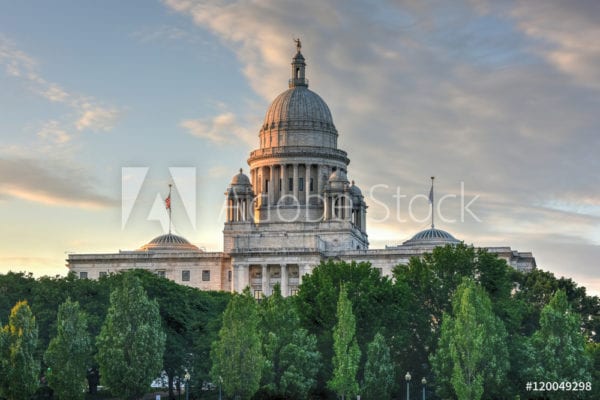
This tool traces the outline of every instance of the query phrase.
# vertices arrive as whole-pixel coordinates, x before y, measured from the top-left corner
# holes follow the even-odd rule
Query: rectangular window
[[[228,282],[231,282],[232,280],[232,271],[230,271],[232,270],[228,271]]]
[[[304,191],[304,178],[299,178],[299,191]]]
[[[298,289],[292,288],[294,289],[290,289],[290,295],[293,296],[298,294]]]
[[[263,296],[262,291],[263,290],[255,289],[254,292],[254,298],[258,300],[262,299]]]
[[[188,270],[183,270],[182,273],[182,281],[190,281],[190,271]]]
[[[288,191],[291,192],[293,191],[293,178],[289,178],[288,181]]]
[[[165,278],[166,276],[166,271],[162,270],[160,270],[156,272],[157,276],[162,277],[160,278]]]
[[[88,279],[88,272],[84,271],[81,271],[79,275],[79,278],[82,279]]]
[[[105,277],[107,276],[107,272],[105,271],[101,271],[100,270],[99,275],[100,278]]]
[[[268,178],[265,182],[265,192],[268,192],[269,190],[269,182]]]
[[[313,182],[313,178],[310,178],[310,192],[313,192],[314,190]]]
[[[203,270],[202,273],[202,281],[210,281],[210,270]]]
[[[282,189],[282,180],[280,177],[279,182],[279,191],[283,190]]]

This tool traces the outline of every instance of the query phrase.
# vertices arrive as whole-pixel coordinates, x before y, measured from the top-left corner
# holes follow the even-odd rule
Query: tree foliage
[[[262,389],[268,397],[292,399],[307,399],[309,392],[316,386],[316,376],[321,364],[315,336],[301,326],[299,317],[292,298],[283,298],[277,285],[272,295],[264,299],[260,304],[261,328],[263,335],[263,352],[265,356],[265,368],[262,379]]]
[[[219,332],[219,339],[212,344],[211,357],[213,364],[211,371],[212,382],[222,382],[222,386],[226,395],[231,397],[238,396],[242,399],[249,399],[258,391],[265,361],[261,350],[261,339],[258,329],[260,321],[256,301],[250,293],[248,288],[243,293],[234,295],[224,312],[222,327]]]
[[[389,346],[386,343],[384,336],[377,332],[372,342],[368,346],[363,385],[361,392],[363,398],[367,400],[386,399],[390,398],[392,389],[394,384],[394,367],[392,363]]]
[[[328,383],[329,388],[338,394],[342,399],[354,397],[358,392],[358,386],[357,375],[361,354],[357,343],[356,334],[356,320],[352,311],[352,304],[349,299],[345,288],[342,285],[337,304],[337,323],[334,328],[333,335],[333,347],[334,351],[333,364],[333,374],[332,378]]]
[[[86,372],[91,350],[91,342],[87,328],[87,321],[86,316],[80,309],[79,303],[68,298],[64,303],[59,306],[57,320],[57,334],[50,342],[49,346],[45,353],[44,359],[50,370],[47,376],[49,385],[60,400],[74,400],[83,399],[84,395]]]
[[[139,397],[145,393],[151,382],[160,372],[162,368],[162,361],[165,344],[165,335],[162,328],[158,305],[155,300],[149,300],[138,278],[130,274],[125,274],[121,283],[110,295],[110,304],[106,318],[97,340],[98,353],[96,357],[99,363],[102,382],[108,386],[113,394],[127,398],[134,398]]]
[[[391,349],[392,357],[397,370],[404,369],[407,362],[402,352],[411,334],[406,328],[406,322],[409,317],[408,301],[409,291],[407,285],[403,282],[394,283],[387,277],[383,276],[368,263],[347,263],[342,261],[336,262],[330,260],[317,266],[310,275],[304,275],[298,295],[293,298],[300,315],[302,325],[317,337],[318,349],[322,356],[322,367],[318,376],[317,393],[322,398],[330,395],[330,391],[326,389],[326,382],[331,379],[333,371],[332,361],[333,357],[333,329],[337,321],[337,304],[340,288],[343,285],[352,303],[352,310],[356,320],[356,334],[357,342],[362,354],[366,354],[368,344],[378,331],[384,336]],[[357,375],[358,381],[362,380],[363,372],[361,363]]]
[[[462,400],[479,400],[484,394],[484,387],[487,393],[486,398],[492,398],[503,393],[497,392],[504,379],[509,366],[506,339],[507,335],[501,320],[493,314],[491,302],[486,292],[478,285],[469,279],[465,279],[458,288],[452,302],[452,314],[444,314],[439,343],[436,353],[430,358],[437,378],[438,394],[442,397],[456,397]]]
[[[535,355],[535,362],[531,367],[532,380],[557,382],[578,381],[589,382],[591,378],[590,371],[591,360],[585,350],[585,340],[580,330],[580,317],[571,310],[564,291],[558,290],[541,312],[539,329],[531,338],[532,347]],[[556,395],[549,392],[550,396]]]
[[[12,308],[8,324],[2,328],[0,335],[0,395],[10,400],[28,400],[37,388],[38,376],[40,369],[40,363],[36,356],[36,349],[38,337],[38,331],[35,318],[26,300],[20,301]]]

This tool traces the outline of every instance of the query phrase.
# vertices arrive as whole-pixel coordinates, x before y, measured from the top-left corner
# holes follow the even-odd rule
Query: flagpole
[[[434,181],[435,177],[433,175],[431,178],[431,189],[430,193],[431,207],[431,219],[432,217],[431,224],[431,228],[434,229]]]
[[[172,184],[169,184],[169,196],[168,194],[169,202],[169,209],[168,207],[169,213],[169,236],[171,233],[171,229],[172,221],[171,214],[172,210],[171,203],[171,192]]]

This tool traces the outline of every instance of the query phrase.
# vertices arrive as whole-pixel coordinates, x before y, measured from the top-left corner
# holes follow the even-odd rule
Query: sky
[[[59,0],[51,2],[0,0],[0,271],[30,271],[37,275],[66,275],[65,259],[69,253],[98,253],[137,248],[165,231],[163,202],[170,182],[176,184],[172,202],[174,231],[205,250],[222,250],[224,191],[240,167],[247,171],[247,154],[258,146],[258,131],[270,102],[287,88],[295,37],[301,38],[310,87],[329,104],[339,135],[338,144],[352,159],[347,172],[365,194],[368,209],[367,226],[371,249],[399,244],[428,226],[430,176],[435,176],[436,200],[448,195],[436,211],[436,226],[475,246],[509,246],[514,250],[534,252],[538,267],[572,279],[600,296],[600,117],[600,1],[563,1],[547,0],[507,1],[365,1],[205,0],[123,1]]]

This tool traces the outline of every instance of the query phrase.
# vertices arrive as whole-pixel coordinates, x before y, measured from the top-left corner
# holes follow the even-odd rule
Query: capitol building
[[[170,233],[159,236],[136,250],[105,254],[68,254],[67,267],[79,277],[95,279],[105,275],[128,269],[145,269],[184,285],[206,290],[240,291],[249,286],[256,297],[268,296],[276,284],[280,284],[283,296],[295,294],[305,274],[309,274],[322,261],[330,259],[352,262],[368,262],[383,275],[391,275],[394,266],[408,263],[411,257],[419,257],[436,247],[461,242],[451,234],[432,226],[401,244],[380,249],[369,249],[366,212],[368,207],[359,187],[348,178],[349,155],[337,145],[338,133],[328,106],[319,95],[309,89],[305,61],[298,39],[297,51],[292,60],[289,88],[275,98],[268,109],[259,133],[259,147],[250,153],[248,174],[240,170],[232,179],[226,191],[227,213],[223,231],[223,252],[204,252],[184,238]],[[519,252],[507,246],[486,248],[515,268],[528,271],[537,267],[531,252]]]

